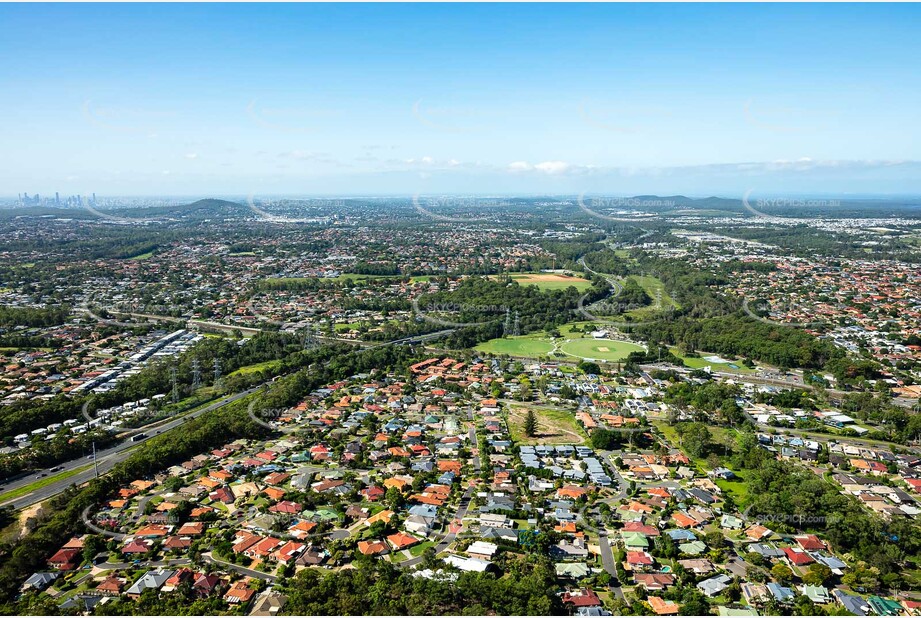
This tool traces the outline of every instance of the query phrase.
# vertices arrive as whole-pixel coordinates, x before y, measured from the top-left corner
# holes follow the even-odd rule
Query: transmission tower
[[[520,318],[519,313],[520,312],[516,311],[514,320],[513,333],[512,331],[513,336],[520,336]]]
[[[170,367],[170,372],[172,387],[172,400],[175,404],[179,399],[179,395],[176,366]]]
[[[192,390],[195,391],[201,386],[201,372],[199,363],[198,359],[192,359]]]
[[[220,360],[215,357],[213,366],[214,374],[214,389],[220,389],[222,384],[221,379],[221,373]]]
[[[511,324],[510,309],[506,308],[505,320],[503,326],[503,335],[508,337],[511,333]]]
[[[303,331],[303,349],[308,350],[316,348],[319,345],[318,334],[312,327],[309,327]]]

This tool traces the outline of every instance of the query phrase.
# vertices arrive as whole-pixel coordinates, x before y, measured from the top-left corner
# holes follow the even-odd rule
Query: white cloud
[[[507,170],[512,173],[536,171],[551,175],[564,174],[576,170],[576,168],[567,162],[559,161],[545,161],[532,165],[526,161],[516,161],[511,163],[507,166]]]
[[[562,161],[545,161],[547,162],[542,162],[535,165],[535,169],[548,174],[562,174],[570,171],[571,165]]]
[[[198,158],[200,156],[196,153],[187,153],[184,155],[186,159],[193,160]]]
[[[509,171],[514,172],[530,171],[532,167],[528,162],[522,161],[511,162],[508,167]]]

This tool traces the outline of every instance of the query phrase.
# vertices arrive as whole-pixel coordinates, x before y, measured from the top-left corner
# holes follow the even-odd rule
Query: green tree
[[[705,424],[701,423],[692,423],[685,427],[682,436],[681,445],[690,457],[697,458],[705,457],[708,454],[711,447],[712,439],[711,433]]]
[[[529,437],[533,437],[537,435],[538,428],[536,415],[533,410],[529,409],[527,413],[525,418],[524,429],[525,434]]]
[[[818,586],[822,585],[830,579],[832,575],[831,569],[823,564],[818,563],[811,565],[808,571],[803,577],[803,582],[810,585]]]
[[[792,579],[794,574],[791,568],[785,564],[781,563],[776,563],[771,569],[771,576],[780,583],[783,584],[789,583]]]
[[[860,561],[855,565],[846,571],[842,578],[842,583],[847,586],[860,592],[866,592],[875,591],[879,586],[879,569],[875,567],[870,567],[865,561]]]
[[[385,493],[385,499],[392,509],[397,510],[404,504],[404,496],[396,487],[390,486]]]
[[[695,616],[710,615],[710,606],[705,596],[700,591],[695,588],[688,588],[681,597],[680,614],[687,616]]]
[[[91,563],[97,554],[105,551],[106,547],[105,539],[99,535],[87,535],[83,541],[83,550],[82,554],[84,561]]]

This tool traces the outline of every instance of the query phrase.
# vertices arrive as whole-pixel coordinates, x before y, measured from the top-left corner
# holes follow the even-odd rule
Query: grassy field
[[[277,360],[272,360],[263,362],[241,367],[231,373],[230,375],[246,374],[274,368],[281,362]]]
[[[560,348],[564,353],[581,358],[616,362],[624,360],[632,352],[644,350],[641,346],[631,343],[620,341],[604,339],[583,338],[571,340],[563,344]]]
[[[704,359],[705,356],[711,356],[711,354],[701,352],[701,357],[688,357],[680,354],[677,348],[671,348],[670,350],[674,355],[678,357],[689,367],[693,369],[701,369],[709,365],[712,370],[744,374],[752,373],[755,371],[748,368],[741,364],[741,361],[733,361],[729,363],[715,363]]]
[[[334,325],[334,331],[337,333],[347,332],[353,329],[357,329],[361,326],[361,322],[354,322],[350,323],[342,323]]]
[[[729,481],[720,479],[715,481],[716,485],[720,487],[723,491],[725,493],[732,495],[733,500],[738,504],[745,503],[748,497],[747,483],[742,480],[737,480]]]
[[[129,258],[131,260],[145,260],[153,256],[155,252],[151,251]]]
[[[571,286],[575,287],[577,290],[582,291],[591,287],[591,282],[579,276],[569,276],[553,273],[520,273],[510,275],[510,277],[522,286],[534,285],[543,291],[552,290],[563,290]]]
[[[525,336],[494,339],[479,345],[474,349],[482,352],[494,354],[505,354],[513,356],[533,357],[544,356],[548,355],[552,350],[552,345],[548,339],[542,335],[527,335]]]
[[[588,358],[616,362],[625,359],[631,352],[643,350],[642,346],[627,342],[604,339],[597,340],[586,335],[580,330],[587,326],[594,329],[593,322],[580,321],[566,324],[558,328],[559,333],[563,339],[557,339],[558,351],[562,352],[561,360],[583,359]],[[529,358],[548,357],[553,351],[553,344],[550,338],[541,332],[517,337],[497,338],[478,345],[475,349],[481,352],[500,355],[504,354]]]
[[[49,352],[53,349],[51,348],[45,348],[41,347],[37,348],[20,348],[8,347],[0,348],[0,353],[9,354],[13,354],[17,353],[21,350],[23,350]]]
[[[576,421],[574,415],[566,410],[522,404],[510,406],[508,417],[508,424],[512,440],[519,444],[579,444],[584,443],[587,436]],[[524,430],[524,425],[527,412],[529,408],[534,410],[537,420],[537,435],[533,437],[526,437]]]
[[[661,309],[665,309],[669,307],[680,308],[679,304],[669,296],[665,289],[664,283],[659,278],[648,276],[632,276],[654,301],[661,294]]]

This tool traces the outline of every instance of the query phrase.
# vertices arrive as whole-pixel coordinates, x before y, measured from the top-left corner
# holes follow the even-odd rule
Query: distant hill
[[[253,215],[252,211],[245,205],[231,201],[213,198],[205,198],[188,204],[182,205],[145,208],[121,209],[114,211],[107,211],[115,215],[135,218],[158,219],[196,219],[225,218],[239,218]]]
[[[217,218],[250,218],[256,214],[246,205],[231,201],[212,198],[206,198],[187,204],[168,206],[126,208],[57,208],[40,206],[18,207],[0,209],[0,219],[9,219],[17,217],[46,217],[60,219],[99,220],[108,217],[113,219],[162,220],[199,220]]]

